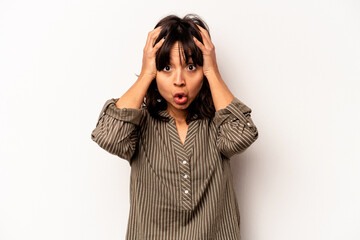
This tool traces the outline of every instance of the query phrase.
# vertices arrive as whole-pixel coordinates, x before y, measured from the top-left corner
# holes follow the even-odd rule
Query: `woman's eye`
[[[165,66],[163,69],[164,71],[168,71],[170,67],[169,65]]]
[[[195,71],[196,69],[195,65],[194,64],[190,64],[189,67],[193,67],[189,70]]]
[[[195,71],[196,69],[195,65],[193,64],[189,64],[191,65],[188,65],[190,71]],[[163,70],[163,71],[167,72],[170,71],[171,67],[168,65],[164,67]]]

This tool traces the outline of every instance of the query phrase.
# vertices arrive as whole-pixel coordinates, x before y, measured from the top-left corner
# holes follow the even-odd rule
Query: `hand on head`
[[[142,68],[140,76],[141,75],[146,76],[150,76],[152,79],[156,77],[157,72],[155,58],[156,60],[156,53],[158,50],[162,45],[165,39],[166,38],[163,38],[155,44],[155,42],[161,32],[162,26],[159,26],[148,33],[146,44],[143,50]]]

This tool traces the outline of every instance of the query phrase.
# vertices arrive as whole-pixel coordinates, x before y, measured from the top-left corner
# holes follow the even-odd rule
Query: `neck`
[[[187,111],[188,110],[184,110],[174,109],[168,107],[166,111],[173,117],[176,122],[182,123],[186,121]]]

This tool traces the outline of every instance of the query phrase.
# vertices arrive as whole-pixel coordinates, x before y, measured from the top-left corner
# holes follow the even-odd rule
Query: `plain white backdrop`
[[[129,207],[129,185],[130,167],[128,162],[103,150],[90,139],[101,109],[107,99],[121,96],[133,84],[141,70],[142,54],[148,33],[161,18],[172,13],[181,17],[188,13],[196,13],[209,25],[221,75],[233,93],[253,110],[252,117],[259,130],[259,139],[243,153],[232,158],[231,162],[241,218],[241,233],[243,240],[317,240],[360,239],[360,156],[359,152],[360,8],[359,1],[344,0],[264,1],[255,0],[237,1],[93,1],[1,0],[0,5],[0,131],[0,240],[80,240],[106,240],[125,239]]]

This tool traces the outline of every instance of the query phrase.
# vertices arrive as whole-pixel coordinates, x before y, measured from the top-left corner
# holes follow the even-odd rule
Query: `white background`
[[[360,47],[360,2],[354,0],[252,1],[89,1],[1,0],[0,5],[0,131],[0,240],[36,239],[41,240],[96,240],[125,239],[129,207],[129,186],[130,166],[126,161],[108,153],[90,139],[101,109],[107,99],[121,96],[134,82],[141,69],[143,48],[148,34],[159,20],[170,13],[182,17],[189,12],[199,14],[209,26],[221,74],[233,94],[253,109],[252,117],[259,130],[259,139],[245,152],[231,159],[235,186],[241,214],[241,233],[243,240],[317,240],[360,239],[359,113]]]

